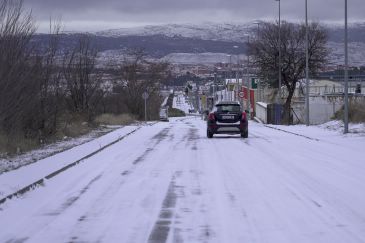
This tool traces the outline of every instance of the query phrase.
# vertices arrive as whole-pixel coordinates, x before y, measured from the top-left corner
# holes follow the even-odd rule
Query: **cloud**
[[[50,16],[61,16],[66,25],[70,25],[77,29],[77,23],[96,25],[95,28],[107,28],[109,24],[114,27],[119,24],[124,26],[131,25],[152,24],[156,23],[193,22],[213,21],[216,22],[231,22],[248,21],[256,19],[277,19],[278,11],[278,2],[274,0],[178,0],[78,0],[25,0],[25,7],[32,9],[35,16],[41,23],[47,21]],[[328,1],[308,0],[308,7],[310,19],[321,21],[342,21],[344,14],[344,0],[334,0]],[[300,20],[304,19],[304,6],[305,0],[281,0],[281,7],[282,19],[293,20]],[[365,20],[365,4],[364,0],[351,0],[349,3],[349,16],[350,20]]]

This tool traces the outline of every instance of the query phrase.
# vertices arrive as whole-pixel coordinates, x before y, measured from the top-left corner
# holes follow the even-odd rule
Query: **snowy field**
[[[349,135],[319,127],[294,126],[290,127],[278,126],[269,127],[253,122],[249,124],[249,139],[243,139],[238,136],[216,136],[209,140],[205,134],[206,124],[198,117],[186,117],[142,127],[129,136],[71,168],[48,180],[42,185],[18,198],[11,199],[0,205],[0,242],[171,242],[286,243],[365,243],[365,161],[364,156],[365,138],[364,134]],[[11,172],[0,175],[0,190],[10,192],[9,186],[25,180],[30,181],[44,177],[44,169],[92,151],[91,146],[77,147],[81,151],[67,150],[55,160],[36,163],[13,172],[19,175],[9,176]],[[112,142],[117,136],[110,136],[101,138],[105,143]],[[125,135],[125,129],[117,132]],[[39,164],[39,169],[33,168]]]

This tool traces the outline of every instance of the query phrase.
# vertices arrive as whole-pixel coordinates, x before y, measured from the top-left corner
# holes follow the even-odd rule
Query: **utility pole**
[[[235,79],[236,77],[235,93],[236,91],[234,99],[235,101],[238,100],[239,84],[238,80],[238,76],[239,60],[239,56],[237,53],[237,65],[235,75],[236,73],[235,77],[236,75]],[[238,46],[232,46],[236,49],[238,49]]]
[[[263,92],[262,88],[261,81],[262,80],[258,79],[258,101],[262,102],[263,100]],[[260,36],[259,37],[260,31],[260,26],[261,22],[257,21],[253,24],[257,24],[257,28],[256,39],[259,40]]]
[[[230,75],[229,82],[229,86],[228,86],[230,90],[230,87],[232,79],[232,57],[233,56],[229,55],[230,61],[230,73],[229,77]],[[232,101],[232,93],[229,89],[229,97],[230,95],[229,101]]]
[[[144,100],[144,108],[145,118],[145,122],[147,122],[147,100],[149,96],[149,95],[146,90],[142,95],[142,97]]]
[[[344,100],[345,98],[344,111],[344,134],[348,133],[348,24],[347,20],[348,16],[347,17],[348,12],[347,5],[347,0],[345,0],[345,62],[344,73],[345,91],[345,95]]]
[[[250,56],[251,55],[247,54],[247,82],[248,80],[247,89],[247,107],[249,108],[247,108],[249,112],[249,119],[251,119],[251,112],[250,91],[251,86],[250,73],[249,69],[250,63]],[[250,36],[248,36],[248,45],[250,42]]]
[[[279,30],[279,34],[278,32],[279,38],[278,42],[279,56],[278,73],[278,93],[277,104],[280,98],[281,99],[281,1],[279,0],[274,0],[279,2],[279,20],[278,24]],[[280,101],[281,104],[281,100]]]
[[[214,72],[214,76],[213,91],[213,106],[214,106],[216,102],[215,97],[215,92],[216,80],[217,74],[218,73]]]
[[[306,33],[306,97],[305,101],[306,105],[306,126],[309,126],[310,124],[309,111],[309,55],[308,51],[309,47],[308,28],[308,13],[307,0],[305,0],[305,15]]]

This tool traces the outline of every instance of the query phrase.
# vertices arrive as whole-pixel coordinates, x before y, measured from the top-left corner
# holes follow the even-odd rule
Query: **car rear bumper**
[[[247,127],[247,122],[242,122],[240,123],[229,124],[215,123],[208,123],[208,129],[211,133],[216,134],[238,134],[242,133],[247,132],[248,126]]]

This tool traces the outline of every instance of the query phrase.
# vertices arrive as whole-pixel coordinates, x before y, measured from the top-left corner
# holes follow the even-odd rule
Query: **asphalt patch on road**
[[[155,145],[155,146],[157,145],[165,139],[168,138],[168,134],[171,128],[170,126],[169,128],[165,128],[162,130],[157,134],[153,137],[151,138],[154,140],[156,140]]]
[[[177,176],[181,176],[181,172],[176,172],[172,178],[170,183],[165,197],[163,201],[161,210],[160,211],[159,218],[155,224],[149,237],[148,242],[151,243],[163,243],[167,241],[169,233],[171,229],[171,225],[174,220],[174,214],[176,207],[178,196],[178,191],[181,187],[177,186],[175,181]],[[182,242],[178,235],[179,242]],[[174,228],[174,232],[179,229]]]
[[[195,150],[194,151],[198,150],[197,142],[200,138],[198,134],[198,132],[199,130],[195,128],[189,128],[188,134],[186,138],[187,138],[188,144],[187,142],[187,146],[190,146],[191,150]]]
[[[26,237],[24,238],[14,239],[6,241],[5,243],[22,243],[26,242],[29,238],[30,237]]]
[[[135,165],[143,161],[144,159],[145,161],[145,156],[146,158],[148,154],[153,151],[153,148],[147,148],[144,153],[133,161],[134,166]]]
[[[209,225],[206,225],[201,227],[201,233],[200,242],[209,242],[212,237],[214,237],[214,234]]]

